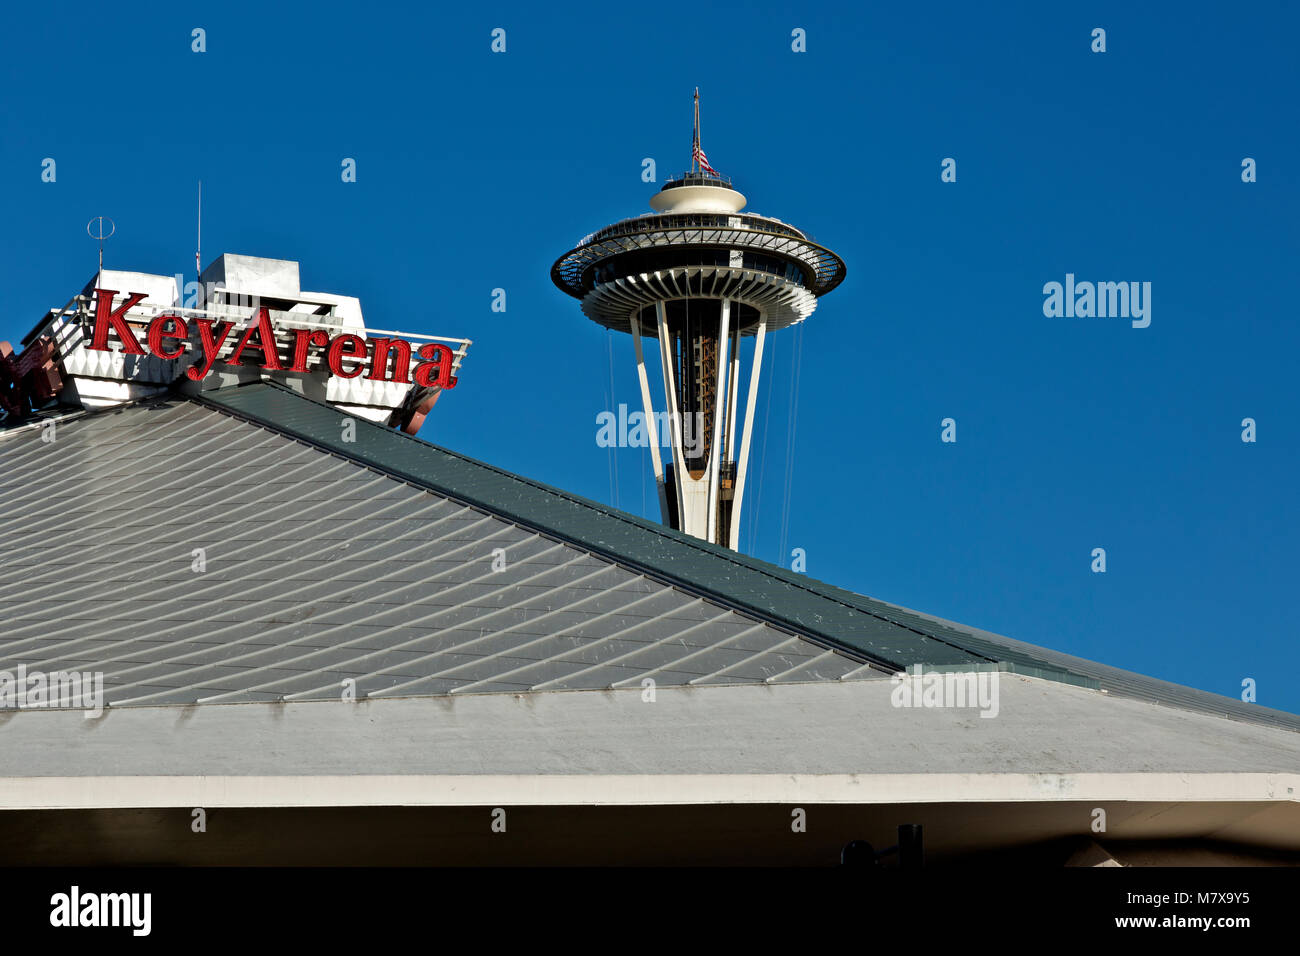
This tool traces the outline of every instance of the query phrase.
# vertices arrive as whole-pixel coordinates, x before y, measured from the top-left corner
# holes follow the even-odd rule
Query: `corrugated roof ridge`
[[[453,451],[411,435],[358,418],[359,424],[380,434],[412,441],[421,451],[432,451],[583,508],[750,572],[761,574],[808,594],[948,646],[981,660],[993,662],[987,655],[960,644],[946,636],[930,633],[884,614],[860,602],[875,602],[864,596],[705,541],[564,490]],[[561,528],[547,527],[492,501],[466,495],[462,490],[445,488],[334,443],[321,443],[331,451],[419,485],[456,497],[600,553],[600,547]],[[661,568],[653,568],[656,573],[723,600],[767,621],[823,638],[885,666],[897,665],[836,635],[817,630],[806,623],[781,617],[696,580],[678,577]],[[285,422],[268,419],[215,399],[216,394],[270,390],[337,415],[344,413],[329,404],[311,398],[275,382],[252,382],[187,396],[226,412],[254,419],[301,438],[306,438]],[[603,553],[626,564],[640,565],[639,560],[610,548]],[[1060,671],[1043,662],[1034,662],[1049,672]]]
[[[691,593],[852,658],[897,667],[880,653],[895,653],[897,662],[936,664],[948,671],[982,661],[1004,664],[998,668],[1055,681],[1105,687],[1116,695],[1234,720],[1300,730],[1300,716],[1124,670],[1016,640],[862,595],[684,535],[641,518],[410,436],[401,436],[416,442],[406,471],[385,461],[397,432],[361,419],[362,447],[343,442],[337,424],[339,418],[359,419],[334,406],[310,399],[288,388],[252,383],[211,393],[206,397],[263,394],[270,400],[234,404],[181,392],[151,395],[134,402],[99,409],[74,411],[60,420],[99,419],[133,408],[192,408],[191,414],[211,413],[252,424],[271,443],[284,439],[300,447],[300,453],[322,452],[340,467],[346,465],[450,499],[470,508],[502,518],[546,539],[563,541],[667,586]],[[787,608],[782,586],[848,610],[821,616],[816,605],[798,598]],[[935,643],[960,650],[968,656],[947,661],[905,654],[934,654]],[[679,554],[661,557],[643,531],[669,542]],[[862,627],[854,614],[891,625]],[[917,635],[933,644],[899,638],[895,632]],[[722,564],[743,569],[745,576],[729,576]],[[607,525],[627,526],[629,532],[603,533]],[[511,502],[511,487],[530,491]],[[483,494],[474,494],[480,475],[485,476]],[[583,511],[613,521],[582,519]]]
[[[1180,706],[1179,702],[1190,703],[1200,712],[1211,712],[1229,719],[1250,721],[1265,717],[1276,723],[1284,723],[1291,729],[1300,731],[1300,715],[1177,683],[1064,652],[1038,646],[1003,635],[951,621],[934,615],[890,605],[903,612],[913,614],[943,626],[969,631],[972,640],[1006,650],[1015,651],[1025,647],[1046,655],[1050,663],[1064,661],[1058,665],[1093,679],[1108,693],[1158,704]],[[1164,691],[1166,697],[1160,697],[1156,690]]]
[[[1120,669],[996,635],[875,599],[710,543],[628,513],[464,455],[410,435],[362,420],[362,426],[372,426],[375,436],[396,436],[414,443],[421,452],[433,452],[590,511],[701,554],[868,617],[954,649],[978,661],[1007,664],[1016,673],[1098,689],[1101,685],[1095,671],[1105,671],[1107,677],[1126,673]],[[843,649],[874,665],[894,669],[916,663],[931,664],[932,660],[889,660],[839,634],[755,604],[709,582],[689,578],[659,564],[651,565],[608,544],[594,542],[576,533],[544,523],[487,498],[474,496],[389,466],[376,455],[361,455],[337,442],[325,443],[294,430],[292,426],[212,399],[215,394],[262,390],[293,398],[334,415],[344,414],[337,408],[302,395],[277,383],[254,382],[202,394],[216,410],[257,421],[398,478],[499,514],[519,523],[714,599],[787,630],[823,640],[833,647]],[[1169,694],[1170,700],[1118,686],[1111,688],[1113,693],[1249,721],[1254,716],[1231,707],[1235,700],[1134,673],[1134,677],[1189,693]],[[1284,722],[1300,727],[1300,717],[1278,711],[1258,716],[1271,723]],[[1076,659],[1088,667],[1069,666]]]
[[[38,430],[51,423],[57,424],[78,419],[110,409],[95,409],[64,407],[47,411],[20,421],[11,422],[7,419],[0,423],[0,439],[27,431]]]

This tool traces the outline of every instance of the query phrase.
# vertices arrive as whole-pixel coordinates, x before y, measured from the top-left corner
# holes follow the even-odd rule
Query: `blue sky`
[[[1299,712],[1297,434],[1297,74],[1295,5],[1094,4],[869,5],[827,2],[676,6],[498,4],[405,6],[302,4],[23,5],[7,9],[0,37],[0,338],[15,340],[91,277],[96,250],[83,225],[101,212],[118,221],[107,266],[163,274],[193,271],[195,181],[204,180],[204,261],[224,251],[301,260],[304,288],[358,295],[371,325],[474,339],[458,388],[441,400],[421,437],[589,497],[658,517],[645,451],[610,452],[595,443],[597,413],[618,403],[639,404],[630,341],[594,326],[549,282],[549,265],[588,231],[642,211],[666,175],[689,164],[691,89],[701,87],[705,151],[760,212],[800,225],[847,260],[848,277],[803,327],[770,337],[759,469],[748,492],[742,550],[788,565],[790,549],[804,548],[811,577],[1044,646],[1233,696],[1253,677],[1261,704]],[[1152,282],[1152,323],[1043,316],[1043,285],[1069,273],[1081,280]],[[641,182],[642,158],[656,158],[659,183]],[[957,420],[957,443],[940,442],[940,420]],[[939,181],[944,157],[957,159],[957,183]],[[341,182],[342,158],[357,159],[357,183]],[[1242,418],[1257,420],[1258,442],[1241,442]],[[494,27],[506,29],[507,53],[489,51]],[[490,311],[492,289],[507,289],[507,312]],[[1258,182],[1242,183],[1242,158],[1256,159]],[[206,30],[207,53],[191,52],[192,28]],[[1093,28],[1107,30],[1105,54],[1090,51]],[[1089,570],[1096,547],[1107,550],[1107,573]],[[806,30],[807,53],[791,51],[792,29]],[[57,181],[41,182],[43,158],[56,159]],[[790,438],[797,352],[797,424]]]

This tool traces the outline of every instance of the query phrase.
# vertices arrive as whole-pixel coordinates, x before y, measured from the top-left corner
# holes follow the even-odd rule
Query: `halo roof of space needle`
[[[735,549],[765,334],[805,320],[815,309],[818,298],[836,288],[845,277],[844,260],[794,227],[774,218],[743,212],[747,199],[711,167],[700,145],[698,90],[696,91],[691,171],[665,183],[649,202],[654,212],[619,221],[588,236],[554,263],[550,274],[558,288],[580,300],[583,313],[606,328],[632,334],[664,523],[699,537]],[[672,448],[672,466],[662,462],[642,349],[642,336],[658,338]],[[741,335],[756,337],[739,458],[735,455]]]

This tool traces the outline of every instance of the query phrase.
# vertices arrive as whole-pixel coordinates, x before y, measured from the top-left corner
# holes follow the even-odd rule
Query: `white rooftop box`
[[[295,261],[274,259],[232,254],[223,254],[207,266],[203,271],[201,279],[205,287],[210,283],[216,283],[231,292],[264,297],[296,299],[300,294],[299,262]]]

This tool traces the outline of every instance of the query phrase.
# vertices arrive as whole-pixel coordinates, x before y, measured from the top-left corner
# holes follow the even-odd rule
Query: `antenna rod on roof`
[[[99,242],[98,269],[101,274],[103,270],[103,255],[104,241],[115,234],[115,223],[110,217],[100,216],[91,218],[86,227],[88,235]],[[91,227],[98,224],[97,233],[91,233]],[[108,233],[104,232],[106,221],[109,229]]]
[[[201,288],[201,220],[202,198],[202,184],[200,179],[198,182],[198,206],[196,240],[196,251],[195,255],[196,267],[196,284]],[[195,304],[199,304],[198,299]]]

